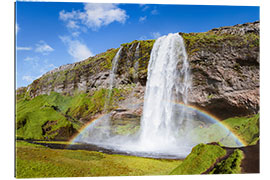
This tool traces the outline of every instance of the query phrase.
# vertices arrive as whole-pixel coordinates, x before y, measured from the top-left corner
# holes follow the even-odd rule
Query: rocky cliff
[[[259,52],[259,22],[249,23],[226,27],[216,28],[207,32],[199,33],[179,33],[184,39],[189,60],[193,86],[189,98],[190,103],[211,113],[222,119],[235,116],[242,116],[251,114],[255,114],[259,112]],[[79,93],[85,93],[90,96],[101,89],[107,89],[109,81],[109,74],[112,64],[112,60],[119,49],[110,49],[105,52],[77,63],[61,66],[45,74],[41,77],[25,88],[19,88],[17,91],[17,99],[24,98],[33,98],[43,94],[49,94],[52,92],[57,92],[65,96],[73,96]],[[121,45],[123,48],[121,52],[117,71],[115,88],[124,90],[125,93],[120,93],[121,98],[118,98],[115,107],[125,109],[122,111],[116,111],[115,115],[124,114],[126,110],[130,114],[141,115],[144,91],[147,79],[147,68],[150,55],[154,40],[139,41],[135,41]],[[138,104],[133,109],[127,106],[131,104]],[[91,116],[84,115],[90,118],[96,114],[88,112]]]
[[[238,116],[256,113],[259,111],[259,36],[259,22],[255,22],[229,27],[224,27],[213,29],[205,33],[196,33],[182,34],[185,40],[190,62],[193,79],[193,89],[190,96],[190,102],[212,113],[221,118],[226,118],[232,116]]]

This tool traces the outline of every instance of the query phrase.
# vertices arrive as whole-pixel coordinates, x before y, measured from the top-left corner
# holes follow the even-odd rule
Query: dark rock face
[[[194,34],[187,36],[183,35],[186,41],[193,80],[193,89],[190,96],[190,103],[191,103],[204,109],[211,112],[222,119],[225,118],[238,115],[244,115],[256,113],[259,111],[259,22],[255,22],[231,27],[224,27],[212,30],[203,34],[201,33]],[[191,41],[196,41],[195,43]]]
[[[204,33],[180,33],[184,39],[189,60],[193,87],[190,93],[189,102],[213,114],[222,119],[234,116],[238,116],[259,113],[259,66],[260,62],[259,57],[259,22],[255,22],[226,27],[216,28]],[[47,73],[40,78],[36,80],[26,88],[21,88],[17,90],[17,96],[28,95],[32,98],[42,94],[49,94],[52,90],[65,95],[72,95],[76,92],[90,93],[99,89],[108,87],[109,79],[109,74],[113,58],[119,49],[111,49],[106,52],[77,63],[62,66]],[[142,103],[147,77],[147,68],[154,40],[149,40],[145,41],[135,41],[126,44],[122,44],[123,48],[121,53],[115,82],[115,88],[122,88],[129,84],[136,84],[136,87],[126,99],[131,99],[140,105],[131,111],[137,114],[142,114]],[[119,104],[122,109],[128,109],[128,115],[130,111],[125,102]],[[118,113],[126,114],[122,112],[115,112]]]

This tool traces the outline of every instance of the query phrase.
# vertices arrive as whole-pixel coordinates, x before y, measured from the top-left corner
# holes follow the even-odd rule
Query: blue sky
[[[16,44],[16,87],[26,86],[46,72],[62,65],[76,62],[105,51],[111,48],[117,48],[123,43],[144,39],[155,39],[163,35],[176,32],[204,32],[216,27],[227,26],[259,20],[259,7],[245,6],[208,6],[188,5],[126,4],[105,4],[50,2],[16,2],[16,35],[17,39]]]

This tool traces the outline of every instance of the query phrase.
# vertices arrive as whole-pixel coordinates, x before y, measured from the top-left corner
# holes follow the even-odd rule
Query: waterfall
[[[109,78],[109,86],[108,84],[109,91],[107,96],[105,102],[104,110],[107,111],[109,110],[109,108],[111,101],[112,92],[114,84],[116,72],[117,72],[118,64],[118,63],[122,49],[123,47],[121,46],[118,51],[114,57],[112,61],[112,67],[110,71]]]
[[[123,47],[121,46],[118,51],[114,57],[112,61],[112,67],[109,74],[108,89],[108,93],[105,100],[104,111],[108,114],[106,114],[94,122],[92,126],[87,127],[87,130],[77,138],[79,142],[85,142],[94,144],[98,144],[103,143],[111,137],[111,116],[110,109],[112,97],[113,88],[115,85],[115,78],[117,70],[121,52]]]
[[[148,74],[145,94],[144,99],[143,115],[141,119],[141,125],[139,133],[139,145],[141,146],[142,150],[159,152],[163,148],[172,150],[174,147],[178,148],[179,140],[184,137],[185,132],[185,127],[188,126],[188,115],[184,110],[180,113],[174,110],[174,104],[177,102],[181,102],[187,105],[188,99],[188,92],[191,87],[191,77],[189,71],[189,65],[183,39],[178,33],[172,34],[158,38],[154,44],[151,54],[148,69]]]
[[[239,146],[239,142],[230,130],[223,126],[210,116],[195,109],[188,106],[188,96],[192,86],[192,79],[190,73],[190,69],[183,39],[178,33],[160,37],[156,41],[152,49],[148,66],[148,73],[145,93],[144,98],[143,114],[141,118],[140,128],[135,134],[129,135],[122,135],[111,133],[112,129],[117,128],[111,125],[111,112],[99,118],[98,118],[85,128],[76,138],[73,142],[80,142],[94,144],[108,149],[138,156],[165,158],[173,158],[186,157],[194,146],[199,143],[218,142],[222,142],[230,147],[235,147]],[[109,110],[115,78],[118,66],[118,62],[123,48],[121,46],[112,61],[112,67],[109,77],[109,92],[107,96],[104,109],[107,113]],[[134,56],[136,61],[139,57],[139,49],[140,45],[138,42]],[[134,69],[138,68],[135,62]],[[210,129],[207,127],[213,127]]]
[[[138,81],[138,75],[139,61],[138,60],[140,56],[140,51],[139,46],[140,48],[140,41],[137,45],[134,56],[135,59],[133,59],[137,62],[134,63],[134,69],[133,78],[135,83],[139,82]]]

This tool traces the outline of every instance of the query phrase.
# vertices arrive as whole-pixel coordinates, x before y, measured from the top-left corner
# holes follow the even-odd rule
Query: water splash
[[[183,136],[180,136],[179,131],[184,130],[181,135],[183,135],[186,128],[183,126],[188,126],[187,119],[192,119],[187,117],[188,114],[183,110],[180,114],[180,117],[177,117],[178,113],[174,110],[173,102],[177,102],[181,101],[186,104],[187,102],[189,89],[191,88],[191,79],[189,71],[189,65],[183,39],[179,34],[170,34],[156,40],[151,53],[148,69],[148,75],[144,100],[143,116],[141,120],[140,137],[139,144],[144,148],[148,150],[159,151],[161,147],[167,146],[168,148],[172,148],[172,146],[177,146],[179,141]]]
[[[109,76],[108,92],[107,96],[105,100],[104,111],[108,113],[99,120],[100,121],[95,122],[95,126],[89,128],[88,132],[81,136],[83,137],[79,138],[82,139],[84,141],[94,143],[101,142],[105,139],[107,139],[111,137],[111,113],[109,113],[109,111],[111,104],[113,88],[115,84],[115,78],[118,66],[118,64],[122,50],[123,47],[121,46],[118,51],[114,57],[112,61],[112,67]]]

